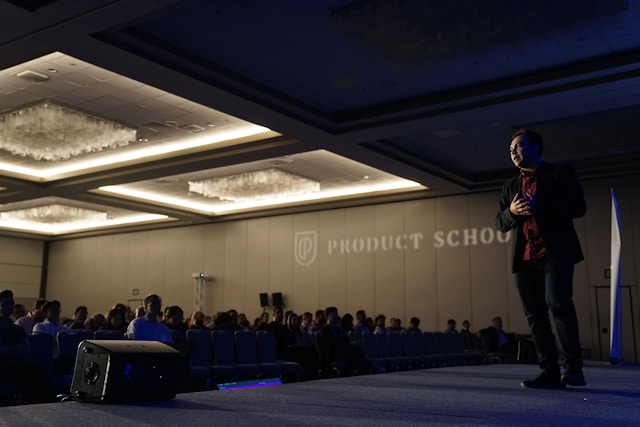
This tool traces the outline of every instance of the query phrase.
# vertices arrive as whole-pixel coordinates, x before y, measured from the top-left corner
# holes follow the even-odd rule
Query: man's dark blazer
[[[580,244],[573,223],[573,219],[584,216],[586,212],[586,204],[581,186],[572,168],[565,165],[553,165],[543,161],[537,170],[538,178],[536,189],[536,208],[535,217],[548,254],[555,258],[576,263],[584,259]],[[513,273],[519,269],[519,264],[523,257],[526,240],[522,231],[521,223],[526,218],[513,216],[509,210],[511,202],[516,194],[521,191],[522,176],[519,174],[504,184],[500,201],[500,209],[496,216],[496,226],[498,230],[505,232],[512,231],[514,239],[513,250]]]

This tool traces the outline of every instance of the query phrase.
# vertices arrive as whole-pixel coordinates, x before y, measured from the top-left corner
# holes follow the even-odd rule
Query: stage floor
[[[180,394],[172,400],[123,404],[93,404],[74,401],[40,405],[6,407],[0,409],[0,426],[68,426],[72,425],[107,426],[236,426],[417,426],[614,426],[619,427],[640,425],[640,368],[636,366],[615,366],[591,363],[584,368],[589,386],[559,390],[535,390],[520,388],[520,380],[537,375],[537,366],[513,364],[453,367],[284,384],[278,386]]]

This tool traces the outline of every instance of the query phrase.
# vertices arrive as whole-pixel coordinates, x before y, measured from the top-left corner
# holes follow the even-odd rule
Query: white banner
[[[620,227],[618,205],[614,190],[611,189],[612,202],[611,221],[611,255],[610,278],[611,303],[610,308],[610,363],[616,364],[623,359],[622,354],[622,345],[621,334],[622,330],[621,307],[621,287],[620,264],[621,243],[620,234]]]

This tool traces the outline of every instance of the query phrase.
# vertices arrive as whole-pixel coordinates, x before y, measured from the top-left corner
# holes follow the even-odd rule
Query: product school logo
[[[420,250],[423,246],[424,236],[422,232],[412,232],[410,233],[330,239],[322,243],[328,256],[347,256],[368,253],[398,251],[409,251]],[[483,245],[503,244],[510,241],[511,235],[499,232],[491,227],[480,228],[441,230],[436,231],[433,235],[433,247],[437,249],[446,248],[465,247]],[[317,231],[310,231],[296,232],[294,245],[295,261],[302,266],[309,266],[315,261],[318,255],[318,236]]]
[[[302,266],[307,266],[313,263],[317,255],[317,231],[305,231],[303,232],[295,232],[295,238],[294,245],[295,259],[298,264]]]
[[[367,236],[351,238],[347,238],[331,239],[326,242],[327,255],[332,256],[349,255],[354,254],[380,252],[415,250],[420,249],[423,236],[421,232],[404,234],[373,236]],[[317,257],[318,253],[318,240],[317,231],[295,232],[294,251],[295,261],[302,266],[307,266],[313,263]]]

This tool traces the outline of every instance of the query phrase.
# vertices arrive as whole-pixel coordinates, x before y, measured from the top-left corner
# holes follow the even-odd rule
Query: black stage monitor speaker
[[[269,306],[268,295],[267,293],[260,293],[260,303],[261,307],[267,307]]]
[[[163,343],[155,341],[113,340],[85,340],[78,347],[76,362],[71,388],[71,397],[76,400],[92,402],[117,403],[135,401],[172,399],[176,396],[177,382],[177,368],[180,362],[180,355],[177,350]]]
[[[272,293],[272,303],[274,307],[277,306],[283,306],[283,298],[282,293],[278,292],[279,293]]]

